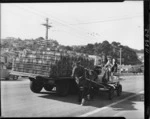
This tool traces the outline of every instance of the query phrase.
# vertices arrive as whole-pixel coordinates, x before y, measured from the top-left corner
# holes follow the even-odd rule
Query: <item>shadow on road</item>
[[[118,101],[123,99],[127,97],[135,94],[136,93],[126,92],[122,92],[122,95],[120,96],[115,95],[113,99],[111,100],[108,99],[108,93],[104,92],[99,92],[99,94],[95,95],[94,100],[87,101],[87,105],[84,106],[90,106],[98,108],[101,108],[110,104]],[[76,104],[79,105],[78,101],[77,100],[77,95],[69,95],[65,97],[61,97],[59,96],[54,92],[42,92],[40,93],[44,95],[41,96],[41,94],[39,97],[48,99],[55,100],[63,102]],[[124,106],[124,102],[123,102],[120,104],[116,106],[111,106],[114,108],[122,110],[136,110],[133,105],[134,105],[134,102],[132,101],[138,101],[142,99],[140,98],[141,99],[136,98],[135,99],[130,101],[130,100],[127,101],[127,105],[129,106]]]
[[[144,109],[144,94],[140,94],[132,98],[128,99],[128,100],[121,103],[119,103],[115,105],[111,106],[114,110],[119,111],[125,111],[134,110],[138,110],[136,106],[139,106],[138,104],[141,103],[143,103],[143,105],[140,104],[140,108],[143,108]]]

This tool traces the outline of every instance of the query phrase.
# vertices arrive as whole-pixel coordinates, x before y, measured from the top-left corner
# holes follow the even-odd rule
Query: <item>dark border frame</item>
[[[150,46],[149,45],[150,45],[149,41],[150,42],[149,34],[150,34],[149,30],[150,31],[150,1],[149,0],[125,0],[125,1],[143,1],[144,2],[144,6],[143,7],[144,7],[144,16],[143,17],[144,17],[144,91],[145,91],[145,96],[144,96],[145,99],[144,98],[145,101],[144,104],[145,104],[145,119],[147,119],[150,118],[150,77],[149,77],[149,73],[150,73],[150,64],[149,63],[150,62],[150,55],[149,54],[150,54]],[[60,2],[123,2],[124,0],[63,0],[61,1],[61,0],[44,0],[42,1],[42,0],[2,0],[1,3],[37,3],[38,2],[38,3],[45,3],[45,2],[54,2],[54,3],[60,3]],[[119,118],[119,119],[122,119],[122,117],[115,117],[115,119],[118,119]],[[1,102],[0,102],[0,108],[1,108]],[[0,110],[0,116],[1,116],[1,110]],[[0,95],[0,98],[1,98],[1,95]],[[101,118],[101,117],[98,117],[98,118]],[[102,117],[102,118],[105,118],[105,117]],[[107,119],[108,117],[106,117]],[[1,94],[1,91],[0,94]],[[0,29],[1,29],[1,28]],[[1,117],[2,118],[2,117]],[[4,118],[4,117],[3,118]],[[38,117],[37,117],[38,118]],[[112,118],[112,117],[111,117]],[[123,119],[124,119],[124,118]]]
[[[146,119],[150,118],[150,79],[149,75],[150,71],[149,68],[150,70],[150,63],[149,65],[150,59],[149,60],[150,56],[149,57],[150,50],[149,43],[150,39],[149,37],[150,31],[149,33],[150,29],[150,1],[145,0],[144,3],[144,63],[145,67],[144,72],[144,79],[145,95],[145,119]]]

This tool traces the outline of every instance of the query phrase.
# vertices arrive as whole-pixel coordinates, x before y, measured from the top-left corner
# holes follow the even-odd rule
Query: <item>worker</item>
[[[84,105],[85,103],[88,92],[89,82],[85,79],[85,75],[86,71],[84,67],[80,65],[80,61],[79,61],[75,63],[72,71],[72,76],[75,80],[78,88],[78,102],[82,104],[80,105]]]
[[[107,63],[105,64],[105,68],[106,66],[109,70],[110,71],[111,71],[112,65],[112,61],[111,56],[108,56],[107,59]]]
[[[88,90],[87,94],[88,92],[87,99],[89,100],[93,100],[94,98],[95,92],[94,88],[91,81],[95,81],[96,81],[97,77],[98,79],[98,74],[97,73],[99,72],[95,72],[95,68],[94,70],[86,70],[86,77],[90,80],[91,80],[90,82],[89,80],[88,87],[89,85]]]
[[[116,73],[118,69],[118,67],[116,59],[113,58],[113,61],[111,71],[112,73]]]
[[[111,80],[111,71],[113,64],[112,63],[112,59],[111,58],[113,57],[109,56],[107,58],[107,62],[104,67],[106,68],[106,71],[104,75],[104,79],[105,81],[104,82],[106,83]]]
[[[119,75],[117,73],[118,68],[117,61],[114,57],[113,59],[112,62],[113,60],[111,71],[111,76],[110,77],[112,82],[118,82],[119,80]]]

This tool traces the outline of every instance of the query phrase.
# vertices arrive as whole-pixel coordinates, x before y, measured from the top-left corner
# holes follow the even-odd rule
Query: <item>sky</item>
[[[41,24],[46,23],[46,18],[50,19],[49,20],[49,24],[53,27],[50,27],[48,34],[49,39],[58,40],[59,44],[66,45],[86,45],[89,43],[101,43],[105,40],[109,41],[110,43],[114,41],[119,42],[123,45],[136,49],[143,49],[144,47],[143,24],[144,26],[143,19],[143,1],[127,1],[123,2],[108,2],[94,2],[88,3],[84,2],[76,3],[1,3],[1,38],[12,37],[24,39],[34,39],[40,37],[45,37],[46,31],[46,27]]]

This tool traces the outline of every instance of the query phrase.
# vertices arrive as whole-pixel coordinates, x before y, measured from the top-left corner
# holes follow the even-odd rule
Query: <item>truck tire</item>
[[[56,82],[56,91],[59,96],[67,96],[69,92],[70,84],[69,86],[70,82],[68,80],[64,80],[60,81],[60,80]]]
[[[44,89],[47,91],[51,91],[53,88],[53,86],[51,85],[46,84],[45,86],[44,84]]]
[[[114,96],[114,88],[112,86],[109,90],[109,94],[108,92],[109,95],[108,96],[110,100],[112,100]]]
[[[120,96],[122,93],[122,85],[119,84],[117,88],[117,96]]]
[[[78,90],[78,87],[75,81],[73,80],[71,80],[70,83],[69,94],[74,94],[72,95],[77,94]]]
[[[34,81],[30,81],[30,87],[31,91],[35,93],[39,93],[42,89],[43,87],[43,83],[41,81],[35,80]]]

